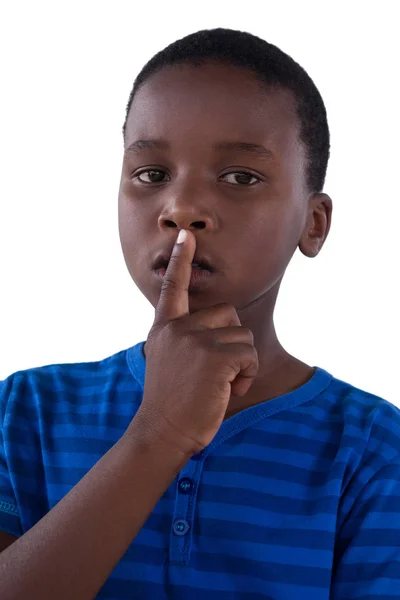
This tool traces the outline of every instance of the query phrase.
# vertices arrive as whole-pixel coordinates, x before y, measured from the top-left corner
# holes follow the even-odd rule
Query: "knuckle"
[[[227,304],[226,307],[226,313],[229,318],[230,316],[231,321],[240,323],[240,321],[236,310],[234,306],[230,304]]]
[[[233,306],[228,303],[224,302],[223,303],[219,303],[213,307],[215,311],[216,310],[217,310],[221,312],[225,312],[230,311],[232,307]]]
[[[214,308],[218,310],[222,318],[223,318],[230,322],[238,322],[238,316],[237,312],[235,308],[232,304],[224,302],[225,303],[221,303],[214,307]]]
[[[250,340],[251,344],[254,345],[254,335],[251,329],[245,328],[244,329],[244,330],[246,334]]]
[[[164,277],[162,288],[163,293],[166,295],[180,288],[180,287],[174,276],[166,273]]]

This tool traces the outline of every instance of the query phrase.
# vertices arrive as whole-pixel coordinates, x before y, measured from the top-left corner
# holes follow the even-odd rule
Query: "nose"
[[[167,229],[171,228],[197,230],[204,229],[211,230],[215,228],[215,218],[210,214],[210,210],[204,206],[201,206],[197,203],[190,202],[175,201],[164,208],[158,219],[158,225],[160,229]]]

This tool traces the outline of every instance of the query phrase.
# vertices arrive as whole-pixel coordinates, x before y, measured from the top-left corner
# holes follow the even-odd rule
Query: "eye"
[[[158,169],[147,169],[149,170],[144,170],[134,176],[134,179],[138,179],[142,183],[146,184],[157,183],[163,183],[163,177],[167,174],[163,171]],[[142,176],[146,176],[143,180]]]
[[[233,172],[227,174],[223,176],[225,178],[229,176],[233,177],[236,181],[228,181],[228,183],[233,183],[234,185],[238,185],[247,186],[247,187],[255,185],[255,183],[262,181],[257,177],[250,173],[246,172]],[[255,180],[255,182],[251,183],[250,182],[251,179]]]
[[[248,172],[233,172],[224,175],[223,178],[231,177],[231,181],[227,182],[237,186],[240,185],[250,187],[261,181],[258,177]],[[148,169],[140,172],[133,177],[144,184],[153,184],[162,183],[166,175],[165,171],[158,169]]]

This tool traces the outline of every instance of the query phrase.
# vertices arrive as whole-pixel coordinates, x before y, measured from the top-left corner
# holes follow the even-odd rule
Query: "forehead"
[[[267,149],[278,172],[284,174],[286,178],[304,178],[306,159],[303,145],[299,138],[298,118],[296,114],[294,97],[289,90],[267,86],[258,80],[255,75],[246,69],[215,64],[207,64],[199,67],[183,65],[166,68],[151,76],[138,91],[133,101],[126,126],[125,150],[137,140],[162,139],[167,141],[175,157],[187,161],[205,160],[220,153],[221,143],[238,141],[262,146]]]
[[[294,97],[290,91],[280,88],[273,88],[257,80],[254,74],[246,69],[218,64],[207,64],[199,67],[181,65],[165,68],[148,78],[135,95],[127,122],[125,146],[127,147],[138,138],[164,138],[172,142],[184,139],[199,144],[210,144],[220,139],[243,140],[255,143],[266,144],[277,153],[302,152],[298,134],[299,124],[295,109]]]

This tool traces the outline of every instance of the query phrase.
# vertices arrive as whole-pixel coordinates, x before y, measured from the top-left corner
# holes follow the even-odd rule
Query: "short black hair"
[[[166,67],[181,64],[197,66],[213,61],[228,65],[246,68],[253,72],[258,80],[269,85],[288,89],[293,93],[296,103],[296,109],[300,124],[300,138],[305,147],[308,161],[306,173],[306,184],[310,192],[317,193],[323,190],[330,151],[330,137],[325,106],[322,98],[313,81],[303,68],[288,55],[274,45],[250,33],[229,29],[218,28],[198,31],[174,42],[158,53],[146,63],[136,78],[127,104],[125,121],[123,127],[123,136],[125,141],[126,126],[129,113],[134,96],[143,83],[152,75]]]

